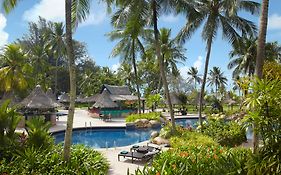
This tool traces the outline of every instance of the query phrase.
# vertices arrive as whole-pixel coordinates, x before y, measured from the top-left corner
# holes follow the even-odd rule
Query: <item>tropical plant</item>
[[[31,72],[32,68],[27,61],[27,58],[20,48],[20,46],[16,44],[10,44],[5,46],[3,52],[0,56],[0,60],[1,58],[4,66],[0,68],[0,82],[1,80],[0,88],[6,92],[15,91],[20,91],[25,90],[28,86],[28,81],[29,77],[28,76]]]
[[[189,81],[193,81],[194,83],[194,88],[197,89],[196,83],[197,85],[197,83],[200,84],[202,80],[198,74],[198,69],[195,67],[191,67],[188,71],[187,73],[189,77]]]
[[[227,78],[224,76],[219,67],[214,67],[212,68],[214,69],[210,70],[208,80],[209,83],[208,86],[215,86],[215,92],[217,98],[218,93],[217,93],[219,88],[224,87],[227,85]]]
[[[33,147],[37,149],[50,149],[54,143],[54,141],[52,137],[50,136],[49,131],[51,124],[50,122],[45,122],[44,118],[37,116],[35,116],[31,119],[26,121],[27,127],[28,136],[27,143],[28,147]]]
[[[126,122],[134,122],[139,119],[155,120],[160,121],[160,115],[161,117],[160,113],[154,112],[150,113],[136,114],[132,114],[127,117],[126,118]]]
[[[232,45],[241,38],[238,33],[239,31],[245,34],[253,35],[256,30],[255,26],[252,22],[245,19],[239,16],[238,17],[238,13],[243,10],[252,14],[258,13],[259,7],[259,3],[254,2],[246,0],[242,0],[238,2],[235,0],[196,0],[191,2],[187,1],[179,6],[179,10],[186,14],[187,21],[185,26],[183,27],[178,35],[179,42],[184,42],[188,38],[205,22],[202,32],[202,37],[205,42],[206,40],[206,51],[207,51],[203,78],[200,96],[199,118],[200,124],[202,126],[203,92],[205,91],[205,87],[210,57],[211,52],[212,44],[218,32],[218,29],[221,28],[223,37],[227,39]]]
[[[146,54],[145,53],[145,50],[140,38],[140,37],[144,31],[143,30],[142,25],[143,27],[144,20],[131,20],[127,22],[125,27],[116,30],[107,34],[111,40],[120,40],[114,48],[111,54],[112,57],[115,57],[119,55],[121,56],[121,62],[124,63],[132,64],[134,72],[134,76],[136,84],[137,93],[138,99],[138,112],[140,115],[141,111],[141,104],[140,95],[141,97],[139,86],[139,78],[137,68],[137,55],[138,53],[142,55]]]
[[[161,98],[160,94],[151,94],[147,96],[146,99],[146,105],[150,108],[151,108],[153,112],[154,110],[159,102],[160,102]]]

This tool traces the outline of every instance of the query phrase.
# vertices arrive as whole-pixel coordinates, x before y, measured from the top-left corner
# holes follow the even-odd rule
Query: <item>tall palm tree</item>
[[[262,71],[264,62],[265,52],[266,35],[268,19],[268,12],[269,0],[263,0],[262,2],[262,6],[260,20],[260,25],[258,39],[257,55],[256,60],[256,74],[259,79],[262,79]],[[255,122],[253,125],[254,130],[253,135],[253,151],[254,153],[258,151],[257,150],[259,143],[258,139],[258,135],[255,130]]]
[[[246,0],[236,1],[238,0],[195,0],[191,2],[189,1],[179,7],[179,10],[186,13],[187,22],[178,35],[179,42],[184,42],[188,38],[205,22],[202,32],[202,37],[205,42],[206,40],[206,56],[204,72],[200,95],[199,120],[202,127],[203,92],[204,93],[208,69],[212,46],[212,44],[218,32],[218,29],[221,28],[222,32],[223,38],[227,39],[232,44],[240,38],[239,32],[251,35],[256,32],[255,24],[237,15],[241,10],[254,14],[258,13],[259,5],[258,3]]]
[[[10,44],[5,46],[3,52],[0,56],[0,60],[1,59],[3,63],[3,67],[0,67],[0,79],[1,85],[0,83],[0,88],[6,92],[14,91],[19,90],[23,90],[27,88],[28,86],[28,78],[27,74],[32,70],[31,66],[28,63],[26,55],[23,53],[19,45],[15,44]]]
[[[116,30],[108,34],[109,38],[112,40],[120,40],[114,48],[111,54],[112,57],[115,57],[119,55],[121,56],[121,62],[125,63],[129,63],[133,65],[134,74],[135,78],[137,92],[138,100],[138,112],[140,115],[141,111],[141,104],[139,84],[139,78],[137,68],[136,57],[139,52],[142,56],[143,55],[145,54],[145,50],[140,38],[140,37],[144,31],[143,30],[144,20],[138,20],[139,18],[136,20],[132,20],[128,21],[125,27]]]
[[[234,78],[241,74],[241,73],[250,76],[254,75],[255,71],[256,64],[257,50],[257,38],[253,37],[249,37],[243,36],[239,41],[238,43],[233,46],[233,50],[229,53],[231,60],[228,65],[228,69],[234,69],[232,74],[233,78]],[[265,54],[264,59],[269,61],[273,61],[274,60],[279,61],[281,57],[281,47],[275,42],[270,42],[265,44]]]
[[[268,12],[269,0],[263,0],[262,3],[261,14],[260,19],[260,23],[258,39],[257,55],[256,60],[256,73],[257,77],[261,79],[262,77],[262,70],[264,62],[265,52],[266,34],[268,19]]]
[[[189,75],[189,79],[192,81],[194,81],[194,86],[196,90],[197,88],[196,87],[196,83],[200,84],[202,80],[198,74],[198,69],[196,67],[192,67],[188,70],[187,74]]]
[[[217,98],[217,93],[219,88],[224,87],[227,85],[227,78],[224,76],[219,67],[214,67],[212,68],[214,69],[210,70],[208,80],[209,82],[208,86],[215,86],[215,92]]]
[[[137,20],[146,19],[147,23],[149,26],[153,26],[154,40],[156,52],[156,55],[160,70],[160,72],[164,88],[164,89],[168,104],[171,118],[172,126],[172,132],[175,131],[175,124],[173,108],[171,102],[166,75],[165,68],[164,59],[161,53],[161,49],[159,37],[158,22],[158,18],[161,13],[165,10],[171,9],[172,5],[172,1],[160,0],[162,1],[152,0],[147,1],[145,0],[133,0],[129,1],[125,0],[117,0],[115,1],[118,7],[120,7],[114,15],[112,19],[116,25],[116,23],[119,23],[124,24],[131,20]],[[136,17],[136,16],[140,18],[136,18]]]

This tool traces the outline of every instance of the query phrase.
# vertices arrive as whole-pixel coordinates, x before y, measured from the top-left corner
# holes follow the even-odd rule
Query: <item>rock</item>
[[[159,137],[155,137],[152,141],[152,143],[159,145],[166,144],[170,144],[169,141],[169,140],[163,138],[158,136]]]
[[[144,128],[151,127],[151,125],[149,121],[150,120],[144,119],[139,119],[135,121],[135,126],[139,128]]]
[[[158,135],[159,137],[159,132],[155,131],[154,130],[151,134],[151,139],[153,139],[157,137]]]
[[[155,120],[150,120],[149,123],[150,123],[152,127],[157,128],[155,127],[160,127],[161,125],[159,121]]]
[[[129,122],[127,123],[126,124],[126,128],[129,129],[135,129],[136,127],[134,122]]]
[[[160,121],[161,123],[165,123],[166,121],[164,118],[160,117]]]

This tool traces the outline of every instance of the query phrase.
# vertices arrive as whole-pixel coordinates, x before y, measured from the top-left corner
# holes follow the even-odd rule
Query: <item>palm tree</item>
[[[265,52],[266,35],[268,19],[268,12],[269,0],[263,0],[262,3],[262,10],[260,18],[260,25],[258,39],[257,55],[256,60],[256,74],[259,79],[262,79],[262,71],[264,62]],[[258,136],[255,130],[256,126],[255,122],[253,125],[254,130],[253,135],[253,151],[254,153],[257,152],[258,144],[259,146]]]
[[[257,38],[253,37],[247,37],[243,36],[239,41],[238,43],[233,46],[233,50],[229,53],[231,60],[228,65],[228,69],[234,69],[232,74],[233,78],[234,78],[241,74],[242,73],[247,75],[251,77],[252,76],[254,75],[256,63],[257,49]],[[265,55],[264,59],[270,61],[276,60],[278,61],[280,59],[281,55],[281,47],[275,42],[265,43]]]
[[[239,1],[235,0],[195,0],[191,2],[186,2],[184,6],[183,3],[178,9],[186,13],[187,21],[184,27],[183,27],[178,35],[179,42],[184,42],[188,38],[201,26],[204,21],[205,23],[202,32],[202,37],[205,42],[207,46],[206,48],[207,52],[206,56],[204,72],[201,90],[200,97],[199,118],[200,124],[202,127],[202,104],[208,70],[209,63],[211,52],[212,44],[217,34],[220,27],[222,28],[222,33],[223,37],[227,39],[230,43],[234,44],[240,38],[239,31],[245,34],[252,35],[256,32],[256,28],[253,23],[237,15],[239,11],[244,10],[253,14],[258,14],[259,4],[255,2],[244,0]]]
[[[269,0],[263,0],[262,3],[262,9],[260,19],[260,25],[258,39],[257,55],[256,60],[256,73],[257,77],[261,79],[262,77],[262,70],[264,62],[265,52],[266,34],[268,19],[268,12]]]
[[[116,3],[119,8],[112,18],[112,21],[114,21],[115,26],[119,26],[119,24],[126,24],[128,21],[133,20],[139,20],[146,19],[146,20],[149,25],[149,26],[153,25],[154,41],[156,51],[156,55],[160,70],[160,74],[162,79],[163,85],[169,108],[171,118],[172,126],[172,132],[176,131],[175,130],[175,124],[173,108],[171,102],[168,86],[165,69],[164,59],[161,53],[161,49],[159,37],[158,22],[158,18],[162,9],[167,9],[171,9],[172,5],[171,1],[160,1],[152,0],[148,1],[144,0],[134,0],[130,1],[120,0],[116,0]],[[144,25],[141,27],[145,27],[145,23]]]
[[[141,103],[139,85],[139,80],[137,68],[136,57],[137,53],[139,53],[143,56],[145,54],[145,50],[140,38],[139,38],[142,34],[144,32],[142,27],[144,22],[144,20],[131,20],[127,22],[126,27],[121,28],[114,31],[108,34],[109,38],[112,40],[120,40],[114,48],[111,54],[112,57],[116,57],[116,56],[120,55],[122,60],[120,61],[123,63],[128,63],[133,65],[134,74],[135,78],[137,92],[138,100],[138,112],[140,115],[141,111]]]
[[[215,90],[216,96],[217,98],[217,93],[219,88],[224,87],[227,85],[227,78],[224,76],[219,67],[214,67],[212,68],[214,69],[210,70],[208,79],[209,83],[208,86],[213,86],[213,85],[215,86]]]
[[[199,83],[200,84],[202,80],[198,74],[198,69],[196,67],[192,67],[188,70],[187,74],[191,77],[189,79],[192,81],[194,81],[194,86],[196,90],[197,88],[196,87],[196,83]]]
[[[27,88],[28,86],[28,78],[27,74],[32,70],[31,66],[28,63],[26,55],[23,53],[19,45],[15,44],[10,44],[5,46],[3,52],[0,56],[0,58],[3,62],[3,66],[0,70],[0,82],[1,80],[0,88],[6,92],[8,92],[18,90],[23,90]]]

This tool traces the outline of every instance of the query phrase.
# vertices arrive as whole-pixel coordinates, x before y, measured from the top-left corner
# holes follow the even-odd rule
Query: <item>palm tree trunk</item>
[[[202,117],[203,103],[203,96],[204,94],[206,81],[207,77],[209,62],[211,50],[212,44],[212,37],[210,37],[207,41],[207,53],[205,63],[204,73],[202,83],[200,95],[199,102],[199,121],[201,129],[202,129],[203,123]]]
[[[262,73],[264,61],[265,53],[266,32],[267,28],[268,18],[268,12],[269,0],[263,0],[262,5],[262,10],[260,18],[260,26],[258,40],[257,52],[256,65],[256,74],[259,79],[262,79]],[[253,123],[253,152],[256,153],[258,148],[259,142],[258,138],[258,134],[256,130],[256,123]]]
[[[165,93],[167,100],[170,113],[172,126],[172,133],[174,133],[176,129],[175,124],[174,114],[173,110],[173,106],[172,106],[169,92],[168,85],[166,78],[166,75],[164,69],[164,59],[161,55],[161,53],[159,41],[159,33],[157,23],[157,4],[156,0],[154,0],[152,1],[153,19],[154,33],[155,41],[156,53],[158,60],[159,64],[160,72],[162,79],[163,84]]]
[[[135,51],[135,40],[133,40],[132,47],[132,59],[134,71],[136,84],[137,89],[138,103],[138,113],[141,114],[141,104],[140,95],[139,84],[139,80],[137,70],[136,64]]]
[[[70,82],[70,104],[68,113],[67,126],[65,133],[65,137],[63,154],[65,162],[70,160],[70,149],[72,141],[72,135],[73,121],[75,108],[76,88],[76,80],[75,69],[74,52],[72,38],[71,14],[71,8],[72,0],[65,0],[65,8],[66,28],[66,33],[67,51],[69,68]]]

